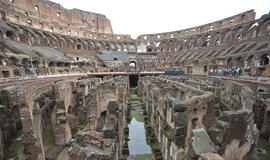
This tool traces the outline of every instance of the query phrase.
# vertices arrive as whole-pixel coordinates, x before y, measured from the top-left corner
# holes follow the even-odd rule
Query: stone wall
[[[189,143],[189,139],[192,129],[204,127],[202,121],[207,109],[208,103],[213,98],[212,93],[205,93],[192,87],[191,87],[179,82],[175,82],[161,78],[147,77],[141,77],[139,83],[139,89],[140,93],[143,97],[150,119],[152,127],[155,128],[155,133],[157,136],[159,141],[162,145],[163,157],[166,159],[183,159],[187,150]]]
[[[255,146],[259,132],[254,122],[254,116],[253,109],[256,98],[253,91],[244,85],[231,81],[218,79],[218,78],[209,80],[205,79],[186,77],[160,76],[159,78],[149,77],[144,77],[140,78],[139,89],[148,110],[151,120],[151,122],[159,141],[162,145],[163,155],[165,159],[182,159],[186,158],[191,159],[202,156],[202,154],[207,152],[218,153],[224,160],[239,159],[254,159],[255,155]],[[210,143],[209,148],[205,147],[204,150],[198,150],[197,145],[201,144]],[[192,141],[197,136],[202,136],[205,141]],[[202,127],[205,131],[200,130],[196,131]],[[210,137],[208,142],[207,137]],[[212,143],[215,146],[211,147]]]
[[[1,3],[1,9],[6,12],[6,19],[14,23],[32,26],[35,28],[41,28],[50,32],[50,28],[53,27],[55,31],[64,34],[68,34],[68,30],[70,30],[72,35],[79,35],[84,36],[83,31],[93,32],[108,33],[113,33],[110,21],[105,15],[83,11],[78,9],[73,9],[69,10],[56,3],[50,1],[24,0],[20,1],[16,1],[3,0]],[[30,25],[29,20],[32,20]]]
[[[18,87],[13,86],[0,91],[0,141],[0,159],[4,157],[5,156],[6,148],[10,145],[12,141],[11,140],[17,136],[18,136],[20,131],[22,128],[20,115],[19,111],[19,107],[17,104],[18,99],[17,96]]]

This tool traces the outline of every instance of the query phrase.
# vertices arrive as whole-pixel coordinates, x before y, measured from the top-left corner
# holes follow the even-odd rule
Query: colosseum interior
[[[133,40],[130,35],[114,34],[110,21],[105,15],[74,9],[67,9],[56,3],[45,0],[0,0],[1,17],[0,24],[0,160],[7,160],[155,160],[270,160],[270,14],[267,13],[256,20],[254,9],[224,19],[199,26],[171,32],[141,35]]]

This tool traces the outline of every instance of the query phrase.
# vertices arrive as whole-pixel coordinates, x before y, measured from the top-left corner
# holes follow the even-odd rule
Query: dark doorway
[[[10,77],[10,75],[9,71],[2,71],[2,74],[4,78],[6,78]]]
[[[138,83],[138,75],[131,75],[130,74],[129,79],[130,88],[134,88],[137,87]]]

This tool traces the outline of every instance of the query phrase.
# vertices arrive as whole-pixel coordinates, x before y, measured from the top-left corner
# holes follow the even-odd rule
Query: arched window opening
[[[245,15],[241,15],[241,21],[245,20]]]
[[[10,72],[8,71],[2,71],[2,74],[4,78],[6,78],[10,77]]]
[[[35,5],[35,11],[39,12],[37,11],[39,11],[39,6]]]
[[[32,20],[28,19],[27,21],[28,25],[30,25],[31,26],[32,24]]]
[[[261,58],[261,64],[264,65],[269,65],[270,63],[269,64],[270,60],[270,55],[264,54]]]
[[[135,61],[131,61],[129,64],[129,67],[130,71],[136,71],[136,62]]]
[[[208,47],[209,45],[209,41],[208,41],[204,43],[202,47]]]
[[[241,37],[239,33],[236,37],[236,41],[240,41],[241,39]]]
[[[244,68],[244,59],[242,57],[238,57],[240,58],[237,58],[237,64],[236,62],[237,67]]]
[[[148,48],[147,51],[148,52],[152,52],[152,48]]]
[[[1,17],[4,22],[6,19],[6,13],[2,11],[1,13]]]
[[[250,67],[255,66],[255,58],[252,54],[249,58],[248,56],[247,62],[247,66]]]
[[[231,58],[229,58],[227,62],[227,65],[231,67],[235,66],[234,65],[233,59]]]
[[[210,25],[209,27],[209,31],[212,31],[213,29],[213,25]]]
[[[14,33],[10,31],[7,31],[6,33],[6,37],[10,38],[12,40],[16,40],[16,37]]]
[[[77,46],[78,51],[79,50],[81,49],[81,45],[79,43]]]
[[[147,36],[144,36],[144,40],[147,40]]]
[[[215,46],[219,46],[220,44],[220,40],[218,38],[215,42]]]

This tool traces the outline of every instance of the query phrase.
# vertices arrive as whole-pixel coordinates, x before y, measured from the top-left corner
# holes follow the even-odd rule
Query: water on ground
[[[146,135],[146,134],[143,111],[141,102],[138,96],[133,92],[132,92],[129,98],[129,102],[131,103],[131,121],[129,125],[128,124],[129,132],[129,140],[128,144],[130,156],[129,156],[128,160],[150,160],[154,159],[154,154],[153,156],[151,147],[147,144]]]

